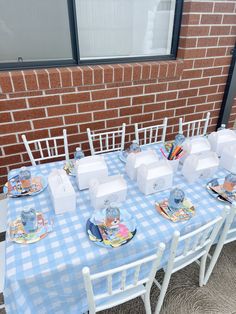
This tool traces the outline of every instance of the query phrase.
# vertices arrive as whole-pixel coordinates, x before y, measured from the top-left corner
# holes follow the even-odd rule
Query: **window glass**
[[[70,32],[68,10],[67,0],[0,0],[0,61],[5,63],[23,61],[39,61],[62,60],[72,59],[72,52]]]
[[[168,55],[171,51],[172,36],[174,19],[175,5],[176,0],[76,0],[77,21],[79,38],[80,60],[106,58],[122,58],[142,56],[147,56]]]

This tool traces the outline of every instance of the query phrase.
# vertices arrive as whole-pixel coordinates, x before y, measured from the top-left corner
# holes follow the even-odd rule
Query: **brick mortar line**
[[[223,15],[221,16],[230,15],[235,15],[235,12],[221,12],[223,11],[217,12],[213,12],[215,11],[209,12],[199,12],[191,11],[189,12],[183,12],[183,16],[185,15],[189,16],[187,15],[202,15],[200,16],[205,15]],[[208,24],[181,24],[184,26],[201,25],[210,25]],[[217,25],[219,24],[215,24],[213,25]],[[219,25],[221,25],[220,22]],[[186,3],[186,0],[185,1]]]
[[[182,35],[178,37],[180,38],[184,38],[182,39],[189,38],[193,39],[197,38],[196,39],[204,37],[208,39],[209,38],[213,39],[220,38],[224,38],[226,37],[229,38],[227,37],[231,38],[229,37],[235,38],[235,35],[230,34],[228,35],[213,35],[197,36],[184,36]],[[231,26],[234,27],[234,26],[235,25]]]
[[[196,107],[199,105],[205,105],[214,103],[215,106],[215,102],[220,102],[218,101],[207,101],[205,102],[200,104],[188,105],[187,102],[185,106],[184,106],[172,108],[167,109],[168,110],[184,109],[185,108],[192,107]],[[98,122],[104,122],[111,119],[124,118],[129,118],[133,116],[137,116],[142,115],[142,113],[139,113],[135,114],[131,114],[133,115],[115,117],[104,119],[97,120],[95,121],[90,121],[95,123]],[[62,125],[63,126],[67,127],[72,126],[77,124],[81,125],[86,124],[91,122],[86,121],[88,122],[85,122],[69,124]],[[150,114],[160,112],[164,112],[167,110],[165,109],[162,109],[164,110],[145,112],[144,114]],[[45,130],[45,128],[41,129],[37,129],[33,128],[32,130],[26,130],[25,133],[36,131]],[[205,95],[195,96],[191,98],[203,97],[206,96],[204,97],[210,96],[215,94],[207,94]],[[48,126],[49,131],[53,130],[55,128],[61,127],[61,125],[49,127]],[[7,144],[3,146],[6,147],[14,145],[12,144]],[[13,134],[16,134],[14,133],[6,133],[5,136]],[[169,101],[165,101],[163,102],[167,103],[175,100],[171,100]],[[199,113],[203,113],[206,111],[199,111]],[[76,133],[72,133],[75,135],[76,135]],[[156,104],[154,103],[149,103],[152,104]],[[223,93],[221,93],[222,95],[223,97]],[[19,144],[21,143],[23,142],[19,142]],[[117,110],[118,112],[120,111],[118,110]],[[115,109],[110,109],[113,110]],[[186,115],[185,113],[184,116]],[[40,120],[42,119],[37,119]],[[82,132],[85,133],[87,132]]]
[[[98,100],[86,101],[80,102],[76,102],[64,104],[50,105],[44,105],[35,107],[31,107],[16,109],[3,111],[6,112],[15,112],[27,110],[34,110],[44,108],[52,108],[58,106],[63,106],[77,104],[91,103],[95,102],[111,100],[115,100],[127,98],[131,98],[149,95],[163,94],[172,92],[176,92],[181,91],[194,89],[198,88],[209,87],[209,85],[204,85],[203,86],[197,87],[190,87],[182,89],[170,90],[162,91],[153,93],[149,93],[147,92],[135,95],[129,95],[117,97],[100,99]],[[225,77],[228,75],[224,74],[224,75],[220,74],[218,75],[208,76],[204,76],[197,78],[186,79],[182,79],[181,82],[189,82],[197,80],[211,78]],[[198,68],[195,70],[202,70],[202,72],[206,69],[215,69],[211,67],[207,68],[202,67],[204,68]],[[211,86],[225,85],[225,83],[220,83],[218,84],[210,85]],[[163,82],[163,84],[167,83],[168,84],[174,83],[177,81],[171,81],[169,82]],[[145,86],[155,85],[159,83],[151,83],[146,85]],[[215,68],[225,68],[220,66]],[[137,86],[144,86],[142,85],[134,85]],[[23,98],[27,100],[30,98]],[[227,67],[229,66],[224,66]]]
[[[210,38],[214,38],[217,37],[222,38],[229,37],[233,37],[236,35],[230,34],[226,35],[228,34],[224,35],[198,35],[194,36],[184,35],[186,36],[181,35],[180,38],[194,38],[192,39],[199,38],[208,38],[206,39]],[[235,27],[236,25],[231,25],[231,27]],[[205,48],[207,48],[206,46]]]
[[[181,49],[188,50],[192,50],[194,51],[196,49],[202,49],[200,50],[205,49],[207,50],[208,48],[210,49],[215,48],[215,49],[219,48],[219,49],[223,48],[227,48],[232,46],[233,47],[235,46],[232,44],[227,45],[229,46],[217,46],[216,48],[216,46],[198,47],[199,46],[184,48],[186,47],[180,47]]]

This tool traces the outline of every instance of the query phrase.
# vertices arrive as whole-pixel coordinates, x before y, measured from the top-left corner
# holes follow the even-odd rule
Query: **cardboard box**
[[[89,188],[89,183],[91,179],[98,178],[107,177],[108,175],[108,171],[107,166],[104,160],[103,156],[89,156],[81,159],[76,162],[76,167],[75,165],[76,171],[76,180],[79,190],[81,190]]]
[[[95,209],[101,209],[107,207],[110,203],[115,202],[120,203],[124,201],[125,201],[127,194],[127,184],[125,180],[122,175],[114,175],[116,176],[111,176],[104,178],[94,179],[90,181],[89,187],[90,197],[92,205]]]
[[[223,150],[226,145],[228,146],[229,145],[236,143],[236,135],[235,131],[228,129],[224,129],[216,132],[212,132],[208,137],[209,141],[211,145],[211,149],[219,155],[217,156],[221,156]]]
[[[140,190],[142,192],[146,195],[147,195],[159,192],[168,189],[172,187],[173,179],[173,170],[169,163],[165,160],[164,159],[157,162],[150,164],[147,165],[143,164],[138,168],[137,175],[137,183]]]
[[[126,171],[131,180],[136,180],[137,178],[137,168],[143,164],[147,165],[153,163],[153,162],[157,162],[160,160],[159,159],[155,151],[153,150],[148,150],[138,153],[130,153],[127,158],[126,167]]]
[[[233,144],[227,144],[224,148],[221,155],[220,162],[220,166],[233,173],[236,173],[236,143],[231,143]]]
[[[75,211],[76,209],[76,194],[68,176],[66,175],[65,171],[61,169],[62,170],[58,170],[51,172],[48,178],[48,182],[50,194],[52,201],[55,213],[56,214],[61,214],[70,211]]]
[[[217,155],[215,152],[209,151],[211,152],[200,153],[202,154],[192,155],[188,156],[184,162],[182,170],[182,173],[188,182],[191,183],[195,182],[197,179],[202,178],[211,178],[214,174],[218,168],[219,164],[219,160]]]

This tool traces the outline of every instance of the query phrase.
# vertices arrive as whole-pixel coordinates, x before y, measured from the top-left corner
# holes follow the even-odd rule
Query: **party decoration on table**
[[[89,187],[89,191],[90,195],[91,203],[95,210],[96,209],[101,209],[109,205],[110,203],[117,202],[121,203],[121,202],[125,201],[127,194],[127,184],[125,180],[122,175],[113,175],[115,176],[110,176],[103,178],[95,178],[90,180]]]
[[[181,158],[184,154],[183,146],[182,146],[185,140],[185,136],[183,134],[179,133],[180,134],[177,134],[174,141],[167,143],[165,143],[165,148],[167,153],[164,152],[162,148],[160,150],[163,156],[168,160],[177,160]]]
[[[26,179],[22,182],[19,174],[17,174],[9,179],[8,182],[6,182],[4,186],[3,191],[5,193],[10,197],[20,197],[29,195],[32,196],[37,195],[37,194],[42,192],[47,186],[47,181],[45,177],[38,175],[31,177],[30,182],[30,186],[29,183],[25,184]]]
[[[216,153],[211,151],[208,151],[203,153],[190,155],[186,158],[183,164],[182,171],[183,176],[184,176],[189,183],[193,183],[200,178],[208,178],[213,177],[214,174],[218,168],[219,164],[219,160],[217,155]]]
[[[63,169],[65,170],[68,175],[72,176],[76,176],[76,168],[75,170],[76,165],[76,161],[77,161],[85,157],[83,150],[82,151],[81,147],[76,147],[76,150],[74,154],[74,159],[72,160],[67,161],[64,165]]]
[[[120,152],[119,153],[119,157],[122,162],[126,163],[128,155],[131,153],[136,153],[134,154],[141,152],[141,148],[136,140],[133,140],[129,147],[127,149]]]
[[[71,160],[65,163],[63,168],[66,172],[68,175],[72,176],[76,176],[75,165],[75,161],[73,160]]]
[[[168,200],[166,199],[160,202],[156,202],[155,205],[156,210],[164,217],[174,222],[182,221],[190,219],[191,217],[195,215],[195,209],[190,200],[186,198],[185,197],[183,191],[178,189],[174,189],[176,190],[171,191],[170,196]]]
[[[71,182],[69,178],[62,169],[55,169],[48,175],[49,190],[53,205],[55,213],[57,214],[61,214],[70,211],[75,211],[76,209],[76,194]]]
[[[213,179],[207,183],[206,187],[209,194],[220,201],[232,204],[236,199],[236,175],[230,174],[223,178]]]
[[[106,247],[111,247],[115,248],[125,244],[129,242],[134,236],[136,232],[136,221],[127,211],[123,209],[120,211],[119,207],[115,204],[111,204],[111,205],[104,209],[99,211],[95,211],[93,215],[87,222],[86,229],[90,240],[101,246]]]
[[[53,220],[50,221],[46,219],[46,218],[43,213],[39,212],[36,213],[37,221],[37,229],[33,232],[31,232],[27,233],[22,222],[22,218],[20,217],[10,223],[8,231],[9,239],[14,242],[21,244],[29,244],[34,243],[42,239],[47,236],[47,234],[51,232],[53,229]]]
[[[79,190],[81,190],[89,188],[89,183],[91,179],[98,178],[103,178],[108,176],[108,169],[106,163],[104,159],[104,156],[99,155],[95,155],[91,156],[88,156],[81,159],[76,162],[76,180]]]
[[[162,159],[154,162],[150,164],[142,164],[138,167],[137,172],[137,183],[140,191],[146,195],[147,195],[159,192],[168,189],[172,187],[173,179],[173,170],[167,160]]]

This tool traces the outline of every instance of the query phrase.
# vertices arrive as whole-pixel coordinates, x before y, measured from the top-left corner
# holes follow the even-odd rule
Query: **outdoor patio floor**
[[[172,275],[162,309],[161,314],[236,314],[236,241],[224,246],[218,261],[207,285],[201,288],[198,285],[198,277],[199,269],[198,265],[194,263]],[[133,314],[137,313],[141,314],[145,314],[143,303],[141,297],[109,310],[100,312],[102,314]],[[151,291],[151,299],[152,309],[154,313],[157,298],[159,294],[159,291],[154,285]],[[163,271],[159,271],[156,276],[160,279],[163,278]],[[0,314],[5,314],[5,309],[0,310]],[[0,294],[0,305],[2,302],[2,297]]]

